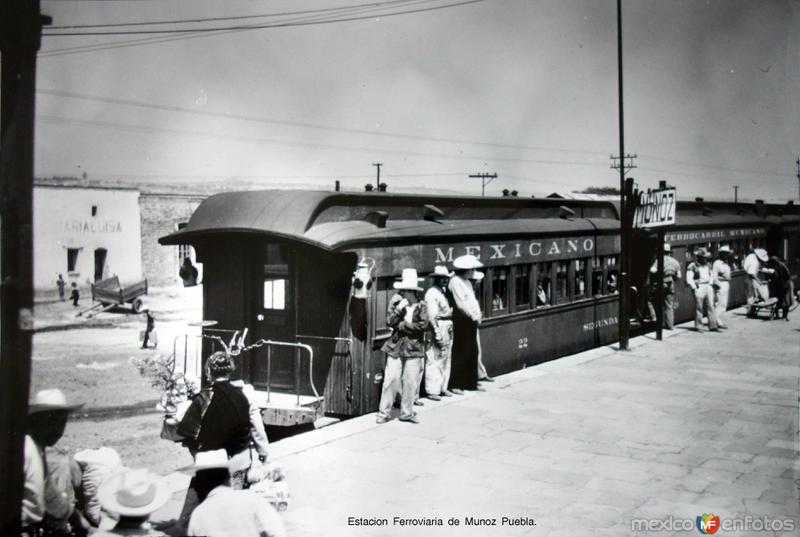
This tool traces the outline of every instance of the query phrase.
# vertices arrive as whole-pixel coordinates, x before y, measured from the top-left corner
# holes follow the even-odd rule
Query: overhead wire
[[[250,28],[246,26],[241,29],[233,30],[207,31],[199,31],[194,33],[163,37],[151,37],[116,41],[108,43],[99,43],[54,49],[46,49],[39,54],[39,58],[44,58],[90,52],[94,52],[169,42],[179,41],[204,37],[224,35],[246,31]],[[290,23],[313,23],[320,24],[332,22],[339,22],[331,15],[305,16],[289,20]],[[366,7],[351,7],[344,10],[350,14],[373,12],[372,16],[363,18],[373,18],[375,8],[368,6]],[[437,0],[411,0],[411,3],[428,2]]]
[[[133,100],[99,96],[40,88],[36,90],[36,94],[70,98],[156,110],[184,113],[201,116],[294,127],[353,134],[358,134],[442,143],[465,144],[499,148],[579,154],[591,154],[605,157],[606,152],[535,146],[443,137],[434,137],[387,131],[378,131],[290,121],[267,118],[194,109],[170,105],[164,105]]]
[[[155,30],[106,31],[72,32],[53,32],[47,31],[43,32],[42,36],[53,37],[98,36],[172,34],[197,33],[237,30],[251,30],[302,26],[357,21],[373,18],[377,15],[372,14],[367,16],[346,17],[325,21],[291,22],[279,22],[267,24],[259,24],[213,28],[199,28]],[[424,8],[419,8],[380,14],[379,17],[388,17],[426,12],[462,6],[486,1],[488,0],[463,0],[449,4]]]
[[[367,7],[378,7],[386,5],[393,5],[412,2],[415,0],[386,0],[379,2],[374,2],[325,8],[260,14],[223,17],[212,17],[192,19],[179,19],[152,21],[143,21],[123,23],[111,23],[79,24],[55,26],[47,26],[47,30],[83,29],[90,28],[113,27],[132,27],[158,25],[199,23],[225,21],[254,19],[295,15],[302,15],[318,13],[328,13],[338,11],[345,11],[352,8]]]
[[[587,162],[522,158],[495,156],[459,154],[449,154],[384,148],[347,146],[343,145],[278,139],[193,131],[178,129],[127,124],[96,120],[86,120],[61,116],[45,115],[37,115],[38,121],[56,124],[72,124],[84,126],[101,127],[118,131],[151,134],[172,134],[200,138],[222,139],[250,143],[263,143],[302,147],[313,147],[341,151],[375,154],[392,154],[462,160],[472,160],[562,165],[591,166],[605,166],[606,163],[591,163]]]

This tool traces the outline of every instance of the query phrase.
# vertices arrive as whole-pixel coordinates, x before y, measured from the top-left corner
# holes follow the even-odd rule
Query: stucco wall
[[[58,274],[62,274],[68,283],[74,281],[84,290],[95,280],[95,259],[101,249],[107,250],[100,277],[106,278],[115,275],[124,283],[141,280],[142,276],[139,206],[138,202],[139,192],[131,189],[114,189],[35,186],[33,194],[34,216],[34,287],[37,292],[55,291]],[[68,270],[68,249],[78,250],[73,271]]]
[[[163,246],[158,243],[159,238],[177,231],[179,223],[186,223],[205,196],[170,194],[144,193],[138,198],[141,214],[141,246],[143,271],[150,285],[162,287],[180,285],[181,281],[178,275],[181,262],[178,246]],[[202,265],[196,265],[200,274],[200,280],[202,280]],[[191,255],[193,263],[195,261],[193,249]]]

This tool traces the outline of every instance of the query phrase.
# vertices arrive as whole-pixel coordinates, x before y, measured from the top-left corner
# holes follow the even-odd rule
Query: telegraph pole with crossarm
[[[469,178],[480,178],[482,181],[482,196],[485,196],[485,186],[498,177],[497,173],[491,173],[493,174],[485,173],[478,173],[469,175]]]

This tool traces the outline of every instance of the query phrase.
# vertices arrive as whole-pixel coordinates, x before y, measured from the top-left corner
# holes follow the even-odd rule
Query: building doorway
[[[107,249],[103,248],[99,248],[94,250],[94,282],[100,281],[104,279],[104,271],[106,263],[107,253]]]

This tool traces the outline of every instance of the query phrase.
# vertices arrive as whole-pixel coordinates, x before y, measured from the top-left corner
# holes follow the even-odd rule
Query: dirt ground
[[[163,414],[155,407],[162,393],[150,386],[150,381],[141,376],[132,362],[133,357],[156,354],[169,355],[173,349],[173,339],[180,334],[199,332],[187,324],[201,319],[200,299],[202,290],[198,288],[155,290],[145,299],[155,316],[159,342],[158,349],[142,350],[138,335],[145,325],[144,315],[129,313],[104,313],[91,320],[76,317],[72,304],[57,301],[37,304],[35,310],[37,331],[33,343],[31,394],[43,388],[60,388],[69,400],[84,403],[84,407],[74,415],[57,447],[72,454],[83,449],[107,446],[117,450],[126,466],[148,468],[163,475],[192,462],[188,452],[179,445],[160,438]],[[83,308],[91,305],[87,299]]]

